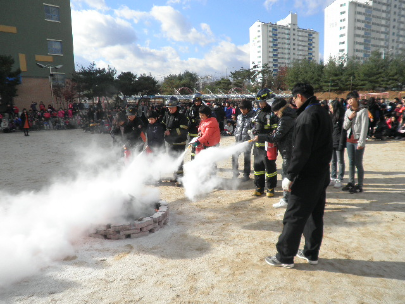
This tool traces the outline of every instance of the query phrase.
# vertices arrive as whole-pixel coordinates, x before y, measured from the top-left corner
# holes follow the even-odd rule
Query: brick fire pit
[[[156,204],[156,211],[153,215],[146,217],[141,218],[137,220],[122,224],[112,224],[100,225],[94,228],[93,229],[89,236],[103,239],[107,239],[116,240],[130,238],[136,238],[148,235],[150,233],[154,233],[167,224],[168,220],[169,210],[169,205],[165,202],[161,201]]]

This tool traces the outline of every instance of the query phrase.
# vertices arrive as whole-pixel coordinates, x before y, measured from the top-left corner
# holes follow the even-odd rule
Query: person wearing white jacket
[[[357,91],[352,91],[347,96],[347,101],[350,106],[345,113],[343,128],[347,131],[347,142],[346,146],[349,160],[349,183],[341,189],[344,191],[348,191],[351,193],[363,192],[364,173],[363,162],[363,158],[366,140],[369,124],[368,110],[359,101],[359,95]],[[355,186],[355,167],[357,170],[357,174],[358,182]]]

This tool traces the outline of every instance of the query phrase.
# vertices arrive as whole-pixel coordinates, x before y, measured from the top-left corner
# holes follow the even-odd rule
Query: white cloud
[[[88,7],[100,10],[106,10],[110,9],[106,6],[105,0],[72,0],[71,3],[73,7],[83,7],[83,5],[87,5]]]
[[[119,9],[115,10],[114,11],[115,15],[126,19],[131,20],[135,23],[138,23],[141,19],[145,19],[150,17],[150,14],[146,12],[144,12],[133,10],[129,8],[126,6],[121,6]]]
[[[194,44],[198,44],[203,46],[214,42],[215,38],[208,24],[204,23],[200,23],[200,29],[195,29],[181,13],[170,6],[154,6],[149,13],[132,10],[125,6],[115,10],[115,14],[120,17],[131,20],[137,24],[140,20],[144,20],[147,26],[151,26],[150,19],[159,21],[163,37],[176,42],[186,42]]]
[[[267,10],[270,10],[273,4],[275,4],[275,3],[279,1],[277,0],[266,0],[263,5],[264,5]]]
[[[75,52],[86,53],[86,49],[90,50],[96,48],[114,45],[121,45],[130,44],[136,41],[136,34],[130,23],[122,19],[112,17],[93,10],[76,11],[72,9],[72,23]]]
[[[304,15],[312,15],[316,14],[334,1],[335,0],[295,0],[294,2],[294,6],[297,10],[298,8],[298,13],[302,13]]]
[[[79,11],[72,9],[73,30],[75,54],[76,58],[82,63],[95,62],[99,68],[110,66],[116,68],[118,72],[130,71],[136,74],[150,74],[161,79],[164,75],[181,73],[187,70],[203,75],[213,75],[217,77],[224,76],[226,71],[230,72],[233,68],[237,71],[241,66],[248,67],[249,61],[249,45],[237,46],[229,41],[217,41],[208,24],[202,23],[199,30],[191,26],[187,20],[177,11],[170,7],[159,7],[155,6],[149,13],[136,11],[123,7],[115,11],[113,16],[93,10],[83,10]],[[157,32],[152,26],[145,29],[134,26],[134,23],[143,22],[151,22],[156,23],[156,19],[161,27],[162,35],[168,39],[170,44],[164,45],[165,39],[158,41],[163,46],[157,47],[152,35]],[[213,45],[203,58],[194,58],[190,51],[201,54],[209,43]],[[138,42],[136,31],[139,31],[139,37],[146,31],[151,34],[144,41]],[[186,52],[191,58],[182,58]],[[202,47],[196,51],[193,47]],[[151,48],[152,44],[155,49]]]
[[[170,39],[176,41],[182,41],[189,42],[195,44],[205,45],[214,42],[214,38],[209,25],[204,23],[200,25],[201,27],[201,31],[199,31],[190,25],[189,23],[180,12],[176,10],[169,6],[154,6],[151,11],[151,15],[157,20],[161,23],[161,28],[165,36]]]

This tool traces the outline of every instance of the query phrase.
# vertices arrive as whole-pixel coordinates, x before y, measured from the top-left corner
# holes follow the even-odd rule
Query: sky
[[[214,79],[229,76],[229,72],[249,67],[249,27],[258,20],[275,23],[285,18],[290,12],[298,14],[298,24],[300,28],[312,29],[320,33],[320,59],[323,53],[324,8],[334,0],[231,0],[225,1],[215,0],[71,0],[73,36],[76,67],[87,66],[94,61],[97,67],[114,67],[118,73],[129,71],[137,75],[144,74],[160,79],[171,74],[178,74],[187,71],[194,72],[201,76],[209,76]]]

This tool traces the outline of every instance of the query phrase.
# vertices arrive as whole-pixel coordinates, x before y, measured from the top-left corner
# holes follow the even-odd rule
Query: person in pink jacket
[[[208,106],[202,105],[199,110],[199,115],[201,120],[200,124],[198,128],[198,140],[192,144],[196,147],[196,155],[202,150],[206,148],[218,145],[220,141],[220,130],[218,122],[216,118],[212,116],[212,111]]]

